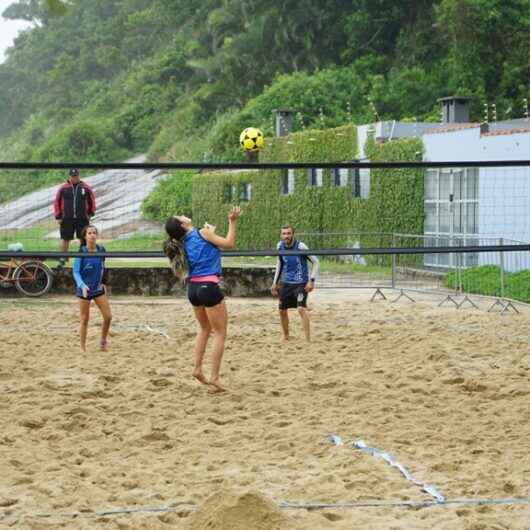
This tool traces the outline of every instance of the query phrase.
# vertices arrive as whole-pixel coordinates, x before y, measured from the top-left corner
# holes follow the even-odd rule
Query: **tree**
[[[28,21],[40,26],[48,24],[50,19],[55,16],[61,16],[66,13],[68,5],[64,0],[20,0],[16,3],[14,3],[7,7],[2,14],[3,18],[14,20],[23,20]]]

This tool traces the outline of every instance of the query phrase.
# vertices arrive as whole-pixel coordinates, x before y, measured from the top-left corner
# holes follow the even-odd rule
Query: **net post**
[[[396,285],[396,254],[392,254],[391,259],[391,285],[392,289],[395,289]],[[395,233],[392,233],[392,247],[396,248],[396,240]]]
[[[456,252],[456,275],[457,279],[456,286],[456,293],[457,295],[461,295],[464,291],[463,287],[462,286],[462,268],[461,266],[462,264],[460,260],[460,254]],[[454,238],[452,238],[451,241],[451,246],[454,246]]]
[[[503,250],[500,250],[499,252],[500,280],[500,289],[501,299],[503,299],[505,295],[504,274],[504,254]],[[499,238],[499,245],[503,245],[503,237]]]

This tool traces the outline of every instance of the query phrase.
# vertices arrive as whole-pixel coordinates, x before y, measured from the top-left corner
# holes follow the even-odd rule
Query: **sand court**
[[[448,499],[530,499],[530,312],[522,308],[520,315],[485,312],[492,302],[481,303],[481,309],[441,307],[427,297],[416,303],[367,302],[372,294],[317,292],[310,298],[314,340],[309,345],[303,340],[298,315],[291,313],[293,340],[282,345],[275,301],[262,299],[229,299],[229,335],[222,371],[229,393],[212,396],[191,377],[195,323],[185,299],[112,298],[114,319],[109,352],[97,351],[99,314],[94,311],[89,330],[89,352],[83,356],[79,353],[77,304],[71,297],[34,301],[0,302],[0,419],[0,528],[140,529],[256,528],[261,530],[294,529],[526,529],[530,528],[529,504],[336,508],[314,510],[278,508],[280,503],[430,502],[434,498],[384,461],[347,445],[357,439],[391,454],[420,482],[433,485]],[[339,435],[345,443],[335,447],[325,435]],[[139,510],[131,513],[97,515],[124,508]],[[157,513],[143,508],[165,508]],[[59,515],[77,512],[77,517]]]

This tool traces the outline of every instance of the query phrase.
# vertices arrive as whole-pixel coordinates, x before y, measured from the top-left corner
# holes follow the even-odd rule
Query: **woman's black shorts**
[[[191,304],[197,307],[199,306],[212,307],[219,304],[224,298],[224,296],[218,284],[214,282],[189,282],[187,290],[188,298]]]

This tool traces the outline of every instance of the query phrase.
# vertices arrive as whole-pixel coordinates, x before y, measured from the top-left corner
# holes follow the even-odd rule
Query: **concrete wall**
[[[107,273],[107,285],[111,295],[161,296],[166,295],[185,296],[185,286],[177,282],[169,268],[108,268]],[[274,267],[255,267],[253,268],[225,268],[222,283],[225,294],[229,296],[248,297],[270,296],[270,288],[274,274]],[[57,271],[55,276],[51,294],[74,294],[74,284],[71,269]],[[17,296],[17,291],[13,288],[0,289],[0,296]]]

